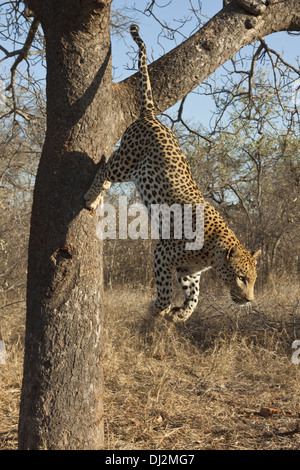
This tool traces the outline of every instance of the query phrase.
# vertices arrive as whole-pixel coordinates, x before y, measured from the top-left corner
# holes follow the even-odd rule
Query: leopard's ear
[[[226,259],[229,259],[235,256],[238,252],[238,247],[235,245],[232,246],[227,250]]]
[[[256,250],[258,251],[252,253],[252,256],[255,262],[255,264],[257,263],[257,259],[261,256],[262,252],[260,248],[259,250]]]

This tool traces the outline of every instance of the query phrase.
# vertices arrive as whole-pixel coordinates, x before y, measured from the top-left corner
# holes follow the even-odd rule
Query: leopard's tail
[[[139,27],[136,25],[130,25],[130,32],[133,39],[137,44],[139,48],[139,60],[138,64],[139,68],[139,75],[141,95],[141,115],[151,112],[150,113],[154,114],[154,105],[153,101],[151,85],[149,76],[148,72],[147,61],[147,56],[146,47],[143,41],[139,35]]]

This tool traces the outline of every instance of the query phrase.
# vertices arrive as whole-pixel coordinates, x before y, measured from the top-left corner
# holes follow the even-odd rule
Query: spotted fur
[[[204,204],[204,246],[198,250],[186,250],[186,239],[159,239],[155,248],[154,259],[154,271],[157,289],[157,298],[149,304],[149,312],[155,316],[160,315],[174,322],[186,321],[196,308],[199,295],[199,286],[201,273],[212,267],[229,288],[233,301],[239,304],[250,302],[254,299],[254,284],[257,276],[256,269],[256,260],[260,255],[260,250],[253,255],[243,248],[240,242],[213,206],[204,200],[193,178],[186,158],[173,132],[158,121],[155,116],[150,82],[147,67],[146,47],[139,35],[138,26],[132,25],[130,29],[132,37],[139,47],[139,70],[141,98],[141,109],[139,118],[127,128],[122,138],[120,146],[98,171],[91,187],[85,195],[86,205],[90,210],[96,210],[111,182],[134,181],[144,203],[148,207],[152,204],[192,204],[194,217],[196,204]],[[172,307],[173,273],[174,268],[186,300],[181,307]]]

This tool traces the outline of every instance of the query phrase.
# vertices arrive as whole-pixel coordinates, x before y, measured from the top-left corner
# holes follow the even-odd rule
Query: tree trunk
[[[101,344],[102,250],[100,242],[96,237],[96,219],[84,207],[83,196],[96,171],[92,158],[98,161],[103,153],[109,155],[113,149],[114,137],[111,97],[110,22],[110,2],[87,5],[83,9],[73,1],[71,10],[68,5],[64,10],[60,1],[45,1],[39,12],[46,40],[47,66],[47,134],[37,175],[32,212],[29,252],[27,301],[27,317],[24,371],[19,428],[19,449],[100,449],[103,443],[102,406],[102,380],[100,364]]]
[[[110,47],[110,0],[27,0],[29,6],[40,20],[45,34],[47,61],[47,134],[37,175],[32,212],[28,269],[27,308],[24,372],[19,427],[19,449],[100,449],[103,443],[102,406],[102,380],[100,364],[101,340],[102,257],[100,241],[96,237],[96,217],[85,210],[83,197],[96,172],[96,163],[104,153],[108,157],[124,129],[137,117],[139,106],[139,95],[136,75],[112,87]],[[266,14],[258,18],[254,25],[251,16],[230,4],[190,39],[153,64],[150,69],[157,112],[165,110],[185,95],[242,47],[261,36],[284,29],[300,29],[299,12],[300,8],[297,0],[290,0],[269,6]]]

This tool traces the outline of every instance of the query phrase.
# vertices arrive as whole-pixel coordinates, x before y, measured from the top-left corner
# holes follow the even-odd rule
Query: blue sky
[[[160,21],[173,28],[178,28],[183,20],[188,19],[175,37],[175,42],[161,36],[161,27],[153,17],[144,15],[142,11],[150,4],[150,0],[113,0],[112,9],[119,10],[140,26],[140,32],[146,43],[150,62],[157,59],[191,34],[196,26],[195,18],[191,10],[192,6],[198,8],[199,0],[155,0],[158,6],[154,8],[154,13]],[[112,35],[112,51],[114,71],[114,80],[119,81],[132,74],[132,70],[125,69],[131,67],[136,45],[132,40],[128,31],[124,31],[122,36]],[[186,101],[184,109],[184,119],[207,126],[213,111],[212,100],[208,97],[191,93]],[[299,60],[300,41],[299,36],[292,36],[283,32],[271,35],[265,38],[268,45],[280,53],[286,61],[297,67],[297,56]],[[203,24],[207,21],[222,8],[222,0],[202,0],[202,15],[200,19]],[[9,68],[12,62],[6,61],[0,65],[5,76],[9,77]],[[45,75],[45,69],[38,65],[34,72],[35,76],[40,77]],[[241,54],[247,53],[250,55],[252,51],[251,46],[247,46]],[[220,77],[224,71],[220,67],[215,73],[215,77]],[[9,48],[8,43],[3,45]]]
[[[175,47],[174,41],[159,37],[161,28],[157,21],[151,16],[147,17],[142,13],[150,2],[146,0],[113,0],[112,5],[112,9],[121,9],[135,22],[140,26],[140,33],[146,43],[149,58],[150,62],[158,58],[169,50]],[[161,22],[165,22],[171,27],[178,27],[181,19],[187,18],[189,20],[186,24],[180,31],[188,38],[196,24],[191,10],[191,6],[198,7],[198,0],[157,0],[157,4],[162,8],[156,8],[154,12]],[[128,32],[124,32],[123,38],[113,36],[112,43],[113,66],[116,67],[115,72],[115,80],[118,81],[123,79],[132,73],[132,71],[126,70],[126,66],[132,66],[132,62],[128,54],[136,49]],[[264,39],[270,47],[280,53],[285,60],[297,67],[296,57],[299,59],[300,44],[300,40],[299,36],[292,36],[285,32],[280,32],[268,36]],[[213,110],[213,105],[211,99],[202,95],[191,94],[185,103],[184,114],[184,118],[195,122],[199,122],[207,126]],[[204,23],[218,12],[222,7],[222,0],[202,0],[202,13],[201,20]],[[248,46],[241,52],[250,55],[252,51],[252,47]],[[179,34],[176,36],[178,44],[183,41],[184,37]],[[134,7],[142,12],[138,12],[126,11],[129,8]],[[222,69],[218,69],[215,73],[216,78],[223,72]]]

